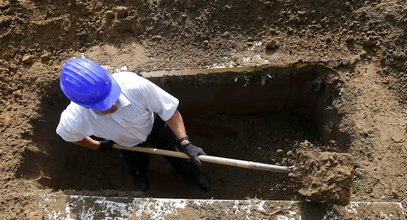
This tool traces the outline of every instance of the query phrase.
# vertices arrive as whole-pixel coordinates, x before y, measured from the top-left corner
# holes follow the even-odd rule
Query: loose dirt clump
[[[331,204],[345,205],[349,204],[351,193],[352,182],[354,174],[352,155],[347,153],[325,152],[318,151],[311,142],[305,141],[298,144],[296,169],[289,175],[297,179],[299,189],[298,192],[304,199],[315,202],[319,202]]]

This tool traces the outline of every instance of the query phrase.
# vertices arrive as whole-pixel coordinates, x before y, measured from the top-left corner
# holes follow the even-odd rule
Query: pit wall
[[[180,100],[179,108],[185,120],[188,132],[199,146],[205,146],[207,154],[273,164],[280,163],[291,166],[294,162],[288,152],[294,150],[294,141],[321,140],[328,144],[335,140],[340,140],[331,151],[346,151],[346,134],[338,130],[341,117],[331,105],[339,95],[341,84],[335,71],[319,64],[293,64],[285,66],[268,66],[186,71],[140,73],[144,77],[148,78]],[[33,143],[38,146],[38,150],[25,152],[23,162],[17,175],[32,182],[38,188],[50,188],[58,190],[87,190],[100,196],[99,190],[111,190],[130,191],[134,190],[133,178],[127,173],[121,157],[113,152],[96,152],[78,147],[64,141],[55,133],[60,114],[68,103],[66,99],[59,90],[53,97],[44,98],[41,115],[52,115],[47,120],[35,122],[34,127]],[[210,194],[198,191],[194,185],[172,174],[171,167],[163,166],[160,157],[151,157],[151,172],[149,178],[156,188],[141,196],[164,198],[205,198],[240,199],[250,196],[261,196],[270,199],[289,199],[294,192],[291,180],[284,175],[256,172],[225,167],[220,171],[218,166],[210,164],[205,165],[206,172],[212,174],[218,185]],[[225,127],[223,121],[216,121],[224,116],[233,123]],[[237,182],[242,178],[251,179],[243,186]],[[283,158],[278,149],[287,153]],[[247,125],[250,120],[257,126]],[[273,115],[263,119],[262,115]],[[233,187],[224,187],[226,183]]]
[[[149,79],[182,101],[179,107],[188,124],[192,124],[207,120],[214,115],[221,113],[247,115],[271,111],[295,111],[306,116],[309,120],[317,125],[320,137],[323,144],[335,146],[333,150],[340,152],[347,152],[349,140],[348,135],[340,129],[340,123],[341,117],[332,105],[335,99],[340,96],[341,82],[338,78],[338,74],[333,70],[323,65],[311,63],[313,64],[294,64],[283,66],[272,66],[268,65],[262,66],[219,69],[178,71],[141,73],[142,76]]]

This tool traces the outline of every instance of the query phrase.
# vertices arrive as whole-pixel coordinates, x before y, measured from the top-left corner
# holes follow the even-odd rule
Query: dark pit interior
[[[179,99],[180,103],[179,109],[183,116],[191,140],[194,144],[203,148],[208,155],[283,165],[294,165],[295,161],[292,152],[296,143],[307,140],[328,150],[346,152],[347,148],[346,134],[340,132],[338,128],[340,116],[331,105],[337,96],[340,84],[336,79],[337,74],[332,70],[321,65],[295,64],[290,66],[276,67],[267,66],[242,69],[226,69],[220,73],[209,73],[204,71],[194,75],[154,77],[148,78]],[[144,193],[138,192],[132,178],[127,172],[119,152],[115,150],[104,152],[88,150],[63,141],[55,132],[60,114],[69,102],[56,88],[54,93],[43,98],[41,113],[44,117],[33,122],[34,130],[32,140],[34,147],[26,150],[22,165],[17,174],[39,188],[50,188],[56,190],[64,190],[68,193],[81,193],[90,192],[95,195],[102,195],[112,191],[137,195],[141,197],[176,198],[200,198],[233,199],[258,198],[265,199],[291,199],[296,194],[289,176],[285,174],[251,170],[214,164],[203,163],[202,169],[212,180],[212,189],[207,192],[201,190],[191,182],[175,172],[165,159],[151,154],[149,176],[151,185],[150,190]],[[57,81],[54,88],[58,87]]]

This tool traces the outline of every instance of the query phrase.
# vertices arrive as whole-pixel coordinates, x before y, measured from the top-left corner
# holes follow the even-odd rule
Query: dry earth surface
[[[33,141],[35,127],[51,116],[41,114],[48,105],[55,105],[54,97],[63,97],[58,87],[59,73],[62,64],[68,59],[82,54],[103,64],[115,67],[126,66],[128,70],[136,72],[162,70],[203,69],[221,65],[230,67],[244,65],[271,64],[275,65],[302,62],[314,62],[323,64],[337,71],[342,82],[340,96],[333,104],[342,117],[338,128],[348,135],[349,147],[344,151],[354,156],[355,172],[351,197],[351,201],[401,201],[406,207],[407,185],[407,107],[407,3],[403,0],[362,0],[334,1],[312,0],[308,1],[272,0],[231,1],[169,0],[128,1],[124,0],[85,1],[79,0],[60,1],[44,0],[27,1],[4,0],[0,2],[0,104],[0,130],[0,219],[24,219],[27,213],[38,209],[35,194],[52,192],[48,187],[41,187],[19,176],[17,172],[26,154],[33,152],[41,152],[41,147]]]

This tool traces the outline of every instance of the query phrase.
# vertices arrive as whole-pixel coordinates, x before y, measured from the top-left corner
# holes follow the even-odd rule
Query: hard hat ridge
[[[60,87],[64,94],[72,101],[84,107],[90,108],[101,111],[109,109],[114,103],[120,95],[121,91],[120,87],[107,70],[92,60],[84,58],[73,58],[65,63],[61,71]]]

